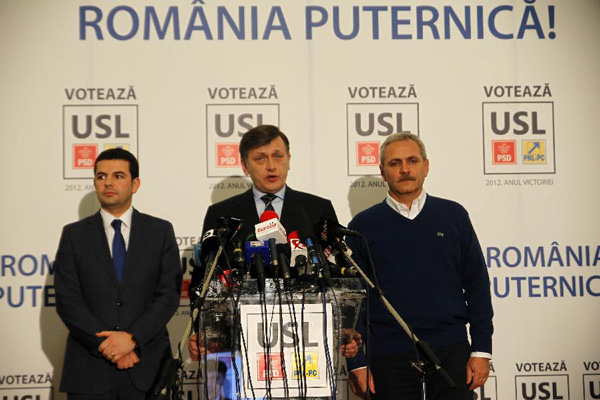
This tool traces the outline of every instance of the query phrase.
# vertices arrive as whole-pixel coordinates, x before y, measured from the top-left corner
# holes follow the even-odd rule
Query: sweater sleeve
[[[464,241],[462,244],[461,264],[462,262],[462,284],[469,317],[469,331],[471,338],[471,352],[479,352],[492,353],[493,315],[493,310],[491,301],[490,284],[488,272],[480,244],[477,237],[466,210],[462,209],[461,217]]]

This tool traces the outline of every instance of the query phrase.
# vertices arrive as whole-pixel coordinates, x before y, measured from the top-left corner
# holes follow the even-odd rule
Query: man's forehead
[[[129,173],[129,164],[127,160],[103,160],[99,161],[96,165],[96,174],[101,173],[118,173],[120,172],[125,173]]]

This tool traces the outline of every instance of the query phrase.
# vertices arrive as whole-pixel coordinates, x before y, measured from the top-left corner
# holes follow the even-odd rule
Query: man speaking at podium
[[[338,221],[331,201],[311,194],[294,190],[286,184],[291,159],[289,141],[285,134],[275,126],[269,125],[260,125],[250,130],[242,136],[239,148],[242,167],[245,174],[250,177],[253,187],[245,192],[210,206],[206,213],[203,226],[203,233],[210,229],[218,227],[218,217],[233,217],[242,219],[244,223],[237,237],[244,241],[253,232],[255,225],[259,223],[259,216],[266,210],[271,210],[277,213],[281,223],[288,233],[298,229],[299,223],[296,219],[295,207],[303,206],[311,222],[315,222],[323,217]],[[197,359],[196,335],[189,340],[189,349],[193,359]],[[190,287],[194,287],[202,282],[192,281]]]

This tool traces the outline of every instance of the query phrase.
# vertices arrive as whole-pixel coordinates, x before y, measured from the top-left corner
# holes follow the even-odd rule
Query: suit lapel
[[[241,218],[243,218],[246,225],[251,226],[253,231],[254,224],[255,225],[259,223],[259,216],[256,209],[256,205],[254,199],[254,195],[252,189],[250,189],[245,192],[241,198],[241,203],[237,204],[238,209],[242,214]]]
[[[130,229],[125,268],[121,282],[121,287],[123,287],[128,281],[134,272],[135,266],[139,260],[143,259],[143,253],[144,233],[145,218],[136,210],[134,208],[132,216],[132,220]]]
[[[291,228],[296,226],[295,221],[295,209],[298,205],[298,196],[296,191],[287,186],[285,193],[282,210],[280,218],[281,224],[287,229],[289,234]]]
[[[100,264],[110,278],[113,283],[117,286],[119,285],[114,267],[113,261],[110,255],[110,250],[105,232],[102,218],[99,211],[91,219],[87,230],[87,234],[90,240],[89,240]]]

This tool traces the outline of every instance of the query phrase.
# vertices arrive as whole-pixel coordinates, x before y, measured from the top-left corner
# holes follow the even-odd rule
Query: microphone
[[[263,261],[263,255],[259,252],[257,252],[252,255],[252,260],[254,265],[255,265],[257,277],[257,283],[258,289],[260,293],[264,293],[265,287],[265,267]]]
[[[260,253],[262,257],[263,265],[269,265],[271,261],[270,258],[270,252],[268,242],[260,241],[246,241],[245,245],[246,263],[251,266],[253,262],[253,257],[255,253]]]
[[[282,273],[285,288],[289,288],[291,284],[291,274],[289,266],[289,259],[287,255],[290,251],[289,250],[289,246],[280,244],[277,247],[278,255]]]
[[[276,213],[270,210],[266,210],[261,216],[260,219],[260,223],[255,225],[255,232],[257,240],[267,240],[272,238],[276,240],[277,243],[286,243],[287,241],[286,230],[281,224]]]
[[[245,266],[246,266],[244,254],[244,247],[242,242],[240,239],[236,239],[233,243],[234,249],[233,254],[233,258],[239,272],[240,277],[245,276],[247,272]]]
[[[333,243],[336,238],[343,238],[344,235],[351,236],[355,236],[359,237],[362,236],[359,232],[346,228],[340,224],[335,221],[325,217],[321,217],[317,225],[320,236],[322,240],[329,243]]]
[[[331,265],[330,268],[331,274],[335,276],[338,276],[353,277],[358,275],[358,271],[353,267],[340,267],[336,265]]]
[[[298,236],[298,231],[293,231],[289,234],[288,238],[290,249],[290,267],[296,267],[298,256],[303,255],[306,259],[307,253],[306,246],[301,242]]]
[[[320,251],[320,247],[313,239],[314,234],[311,228],[309,219],[304,208],[301,206],[295,208],[295,211],[299,228],[300,237],[305,244],[307,249],[309,262],[315,271],[306,271],[311,273],[318,272],[323,279],[325,285],[331,286],[330,276],[327,262],[322,262]]]

